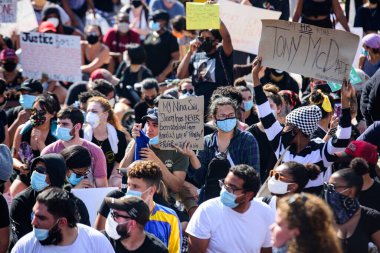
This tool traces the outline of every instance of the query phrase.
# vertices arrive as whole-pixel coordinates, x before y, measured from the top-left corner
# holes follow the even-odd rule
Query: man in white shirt
[[[255,169],[247,165],[238,165],[231,168],[230,171],[224,180],[220,180],[222,190],[219,197],[211,199],[201,204],[195,212],[190,221],[186,230],[189,235],[189,253],[200,253],[209,252],[228,253],[232,252],[237,253],[272,253],[270,226],[274,221],[274,216],[270,207],[265,204],[253,199],[260,187],[260,179]]]
[[[12,250],[12,253],[57,253],[61,252],[102,253],[112,253],[114,251],[110,243],[105,236],[98,231],[90,227],[78,223],[78,212],[75,203],[69,197],[68,193],[64,190],[54,187],[44,191],[38,195],[36,203],[33,208],[33,220],[32,218],[33,231],[27,234],[18,241]]]

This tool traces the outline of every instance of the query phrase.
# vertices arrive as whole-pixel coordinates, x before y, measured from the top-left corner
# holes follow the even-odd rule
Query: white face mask
[[[99,117],[96,113],[92,112],[88,112],[86,116],[86,122],[94,129],[98,127],[100,123],[100,119]]]
[[[289,192],[288,187],[289,184],[292,184],[290,183],[286,183],[279,180],[276,180],[274,176],[273,176],[269,179],[268,184],[268,188],[269,190],[272,194],[276,194],[280,195],[285,194]]]
[[[55,17],[53,17],[46,20],[52,23],[53,23],[53,24],[56,28],[59,24],[59,19]]]
[[[118,31],[120,31],[122,33],[127,33],[129,30],[129,24],[125,22],[122,22],[118,24]]]
[[[119,224],[112,218],[111,213],[107,218],[105,225],[105,230],[108,236],[115,240],[117,240],[121,238],[117,231],[117,227]]]

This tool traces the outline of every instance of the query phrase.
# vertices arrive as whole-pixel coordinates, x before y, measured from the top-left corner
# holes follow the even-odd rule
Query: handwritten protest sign
[[[344,77],[348,77],[359,41],[359,36],[346,32],[323,28],[299,23],[289,22],[281,20],[262,20],[263,25],[262,34],[259,47],[259,54],[263,59],[263,65],[269,67],[275,68],[319,79],[338,83],[342,83]]]
[[[362,27],[355,27],[349,26],[351,34],[352,33],[358,35],[360,39],[359,38],[359,42],[360,40],[358,48],[356,52],[354,60],[352,65],[354,68],[358,68],[359,64],[359,60],[361,53],[362,45],[363,31]],[[345,31],[341,24],[339,23],[337,23],[335,28],[336,30],[340,30]]]
[[[73,188],[71,191],[74,195],[83,201],[87,208],[89,215],[91,226],[94,226],[97,214],[103,200],[109,192],[110,192],[119,188],[116,187],[108,187],[104,188],[93,188],[77,189]]]
[[[182,147],[186,141],[190,141],[190,149],[197,150],[203,149],[204,125],[203,114],[204,116],[204,96],[199,97],[191,97],[183,99],[163,99],[159,101],[158,110],[159,132],[160,149],[167,150],[175,150],[172,145],[174,144]]]
[[[258,55],[259,44],[262,30],[261,19],[277,19],[281,16],[281,12],[267,10],[254,7],[246,5],[237,4],[228,0],[219,0],[218,2],[220,5],[220,17],[226,26],[231,36],[234,49],[245,52],[254,54]]]
[[[81,64],[81,57],[80,36],[74,36],[62,35],[47,33],[22,33],[20,37],[20,43],[22,51],[21,58],[21,63],[23,67],[23,75],[32,78],[41,79],[42,73],[46,73],[50,79],[55,80],[72,82],[81,81],[81,72],[80,68]]]
[[[5,36],[11,36],[12,32],[16,30],[16,31],[21,32],[29,32],[38,27],[38,25],[35,13],[30,0],[18,0],[17,3],[17,8],[16,6],[17,12],[15,14],[17,17],[15,21],[14,22],[16,23],[6,23],[2,22],[0,17],[0,34],[4,35]]]
[[[219,4],[210,4],[200,3],[186,2],[186,30],[213,29],[220,29],[219,10]]]
[[[0,22],[3,23],[16,23],[17,17],[17,0],[0,0]]]
[[[361,79],[360,77],[357,73],[355,69],[352,67],[350,72],[349,79],[351,84],[354,85],[363,81]],[[334,92],[340,90],[342,86],[342,84],[340,83],[331,82],[327,82],[332,92]]]

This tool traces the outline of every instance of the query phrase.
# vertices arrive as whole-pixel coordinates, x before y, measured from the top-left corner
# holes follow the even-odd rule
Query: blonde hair
[[[302,193],[285,197],[280,199],[278,204],[277,209],[288,223],[288,228],[291,229],[297,228],[300,234],[288,243],[288,253],[314,253],[327,252],[342,253],[342,249],[335,230],[333,226],[334,222],[333,213],[327,204],[320,198],[310,194]]]
[[[91,102],[95,102],[99,103],[101,107],[102,107],[104,112],[108,112],[108,115],[107,122],[114,126],[117,130],[122,131],[123,131],[120,121],[116,115],[115,115],[113,110],[110,104],[106,98],[95,96],[96,97],[91,97],[87,102],[87,104]]]

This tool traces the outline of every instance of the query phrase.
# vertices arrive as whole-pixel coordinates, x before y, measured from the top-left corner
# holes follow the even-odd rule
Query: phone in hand
[[[338,117],[342,116],[341,115],[341,110],[342,106],[341,103],[336,103],[334,106],[334,115]]]

